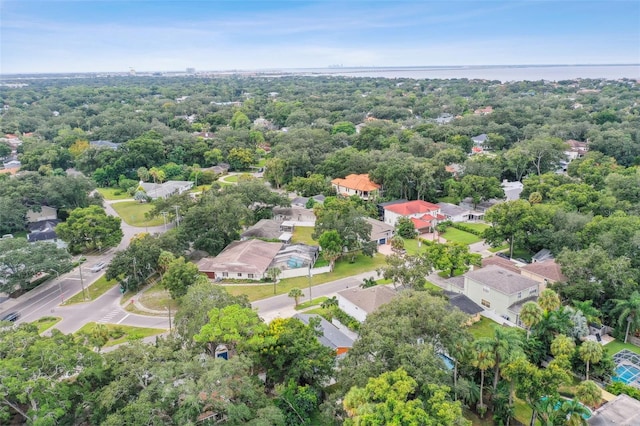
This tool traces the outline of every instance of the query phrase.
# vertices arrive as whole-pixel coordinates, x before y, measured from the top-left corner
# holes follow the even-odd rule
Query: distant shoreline
[[[140,77],[211,77],[235,75],[264,77],[307,76],[340,76],[382,78],[445,79],[455,79],[459,78],[510,81],[537,80],[568,80],[580,78],[595,79],[640,79],[640,63],[638,64],[554,64],[542,65],[538,64],[522,65],[452,65],[430,66],[405,66],[367,67],[331,66],[324,68],[275,68],[248,70],[235,69],[190,72],[178,71],[102,72],[40,73],[6,74],[0,76],[0,81],[33,80],[55,78],[90,78],[135,76]]]

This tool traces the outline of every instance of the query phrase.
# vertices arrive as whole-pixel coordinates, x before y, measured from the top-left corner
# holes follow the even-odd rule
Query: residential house
[[[301,207],[306,208],[306,206],[310,199],[313,199],[316,204],[323,204],[325,200],[326,197],[324,195],[320,194],[321,195],[317,195],[310,198],[306,197],[296,197],[291,200],[291,205],[297,207]]]
[[[32,223],[44,221],[53,221],[57,220],[57,209],[47,206],[40,206],[39,211],[32,207],[26,214],[26,219],[28,223]]]
[[[448,113],[441,113],[435,120],[436,124],[442,125],[447,124],[454,120],[455,118],[452,114]]]
[[[139,185],[151,199],[166,198],[175,194],[181,194],[193,188],[194,182],[190,181],[168,181],[160,184],[149,182],[143,182],[141,181]]]
[[[353,346],[355,339],[344,332],[342,330],[319,315],[315,314],[306,314],[301,313],[293,315],[294,317],[307,325],[309,325],[312,318],[319,320],[319,330],[322,334],[316,338],[324,346],[329,348],[335,351],[336,356],[341,357],[349,351]]]
[[[28,224],[28,231],[27,238],[28,242],[32,243],[40,241],[55,243],[58,248],[66,248],[67,244],[63,241],[59,239],[55,231],[55,227],[61,220],[53,219],[55,220],[45,220]]]
[[[587,142],[582,142],[571,139],[566,141],[569,147],[569,148],[565,153],[569,162],[575,160],[575,159],[584,157],[588,151],[588,146]]]
[[[320,251],[318,246],[312,246],[304,244],[286,244],[279,250],[273,258],[270,267],[277,267],[283,271],[302,268],[310,270],[313,267],[319,256]]]
[[[277,221],[269,219],[262,219],[250,227],[244,232],[241,235],[241,240],[245,240],[255,238],[269,240],[274,240],[279,239],[281,242],[286,243],[290,242],[292,236],[290,232],[283,232],[281,229],[281,223]]]
[[[202,172],[207,171],[209,171],[219,175],[223,175],[227,174],[230,168],[230,165],[226,163],[220,163],[215,166],[200,169]]]
[[[389,302],[395,297],[397,293],[388,287],[384,286],[376,286],[364,289],[356,287],[344,290],[337,293],[338,304],[339,308],[360,322],[364,322],[368,314],[372,313],[381,306]]]
[[[511,322],[519,323],[519,313],[522,306],[525,302],[537,299],[540,292],[538,282],[498,266],[492,265],[464,274],[464,280],[465,294],[473,301],[483,306],[485,310],[489,310]]]
[[[474,109],[474,115],[489,115],[493,113],[493,107],[491,106],[487,106],[485,107],[476,109],[475,111]]]
[[[487,134],[483,134],[485,133],[478,135],[471,138],[472,142],[473,140],[474,145],[481,146],[485,146],[487,143],[488,138]]]
[[[384,221],[384,207],[396,204],[400,204],[408,202],[408,200],[406,199],[397,199],[399,200],[388,201],[390,202],[379,203],[376,205],[378,213],[378,216],[380,220]]]
[[[276,255],[284,245],[282,243],[268,242],[256,239],[232,242],[219,254],[215,257],[206,257],[202,259],[197,263],[198,269],[212,279],[246,279],[259,280],[265,277],[268,269]]]
[[[637,400],[623,393],[617,396],[612,400],[606,403],[592,413],[592,415],[587,421],[588,425],[593,426],[609,426],[613,425],[620,426],[635,426],[640,424],[640,401]]]
[[[553,259],[547,259],[547,260],[536,262],[523,266],[520,271],[521,275],[532,279],[540,283],[540,291],[544,290],[548,284],[557,283],[562,283],[567,282],[567,277],[562,273],[561,266]]]
[[[521,273],[521,270],[515,264],[515,263],[508,259],[498,256],[492,256],[490,257],[483,258],[481,262],[482,268],[487,267],[493,265],[498,266],[504,269],[506,269],[514,273],[519,274]]]
[[[448,298],[449,304],[452,307],[458,308],[462,312],[471,316],[470,322],[472,323],[480,320],[480,313],[484,311],[484,309],[465,295],[457,292],[451,291],[445,291],[444,294]]]
[[[412,220],[417,231],[420,232],[428,232],[437,225],[438,221],[447,219],[441,212],[440,207],[435,204],[421,200],[415,200],[402,203],[387,205],[383,207],[384,213],[384,222],[393,226],[396,226],[398,219],[402,217],[408,218]]]
[[[299,207],[283,207],[277,206],[273,208],[274,220],[282,222],[287,221],[296,222],[307,225],[312,226],[315,224],[316,217],[312,209],[308,209]]]
[[[553,259],[554,257],[550,250],[548,249],[542,249],[536,253],[532,256],[532,263],[541,262],[549,259]]]
[[[469,220],[470,210],[453,204],[441,202],[436,204],[440,209],[442,215],[445,216],[447,220],[454,222],[464,222]]]
[[[376,195],[380,191],[381,186],[371,181],[368,174],[351,174],[343,178],[337,178],[332,180],[331,183],[337,194],[349,197],[349,196],[356,195],[364,200],[368,200]]]
[[[518,200],[523,189],[523,185],[522,182],[516,181],[510,182],[512,181],[504,180],[501,184],[502,189],[505,193],[505,200],[510,201]]]
[[[121,143],[115,143],[111,141],[105,140],[97,140],[95,141],[90,141],[89,144],[92,147],[109,149],[116,150],[120,147]]]
[[[388,244],[390,239],[393,237],[395,231],[394,227],[381,221],[372,218],[366,217],[364,220],[372,226],[371,233],[371,241],[375,241],[379,245]]]

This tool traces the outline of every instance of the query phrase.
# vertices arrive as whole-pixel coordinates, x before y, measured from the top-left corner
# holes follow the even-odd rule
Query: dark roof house
[[[324,346],[336,351],[336,355],[342,355],[352,348],[355,340],[346,334],[337,327],[319,315],[315,314],[306,314],[300,313],[293,316],[309,326],[310,318],[315,318],[320,319],[319,328],[322,333],[322,335],[318,337],[319,342]]]

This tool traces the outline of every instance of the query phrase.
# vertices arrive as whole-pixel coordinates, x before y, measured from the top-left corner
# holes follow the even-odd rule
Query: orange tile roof
[[[418,230],[426,228],[430,228],[433,224],[429,221],[426,221],[421,219],[413,218],[412,216],[411,221],[413,222],[414,226],[415,229]]]
[[[404,203],[400,203],[391,205],[385,207],[385,209],[395,213],[403,216],[416,214],[423,213],[427,214],[429,213],[438,211],[440,207],[432,203],[421,200],[415,200]]]
[[[376,184],[370,180],[368,174],[362,174],[358,175],[354,174],[350,174],[343,179],[341,178],[332,179],[331,183],[335,185],[355,190],[364,191],[368,192],[380,189],[380,185]]]

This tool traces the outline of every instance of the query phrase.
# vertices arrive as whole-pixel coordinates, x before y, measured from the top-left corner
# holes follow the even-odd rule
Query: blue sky
[[[640,63],[640,0],[617,0],[595,1],[583,0],[423,1],[381,0],[304,1],[188,0],[159,1],[151,0],[84,0],[68,1],[0,0],[0,73],[114,71],[184,70],[187,66],[202,70],[257,69],[323,67],[333,64],[348,66],[376,66]]]

